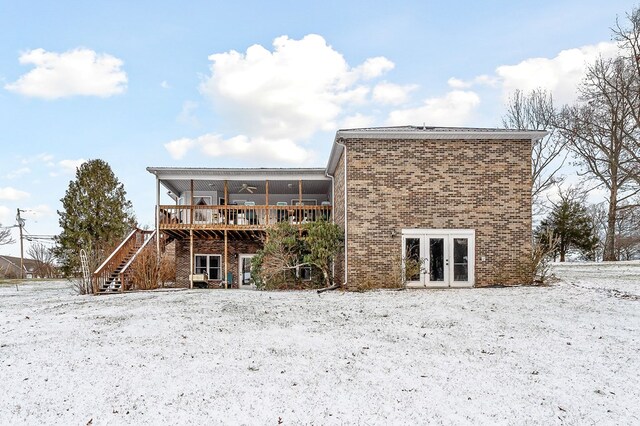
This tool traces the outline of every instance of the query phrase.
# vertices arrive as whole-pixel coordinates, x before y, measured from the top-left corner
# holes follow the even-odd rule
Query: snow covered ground
[[[233,290],[174,290],[94,297],[74,295],[64,281],[0,287],[0,425],[9,424],[207,424],[439,424],[640,424],[640,263],[555,266],[561,281],[545,288],[506,288],[354,293],[256,292]]]

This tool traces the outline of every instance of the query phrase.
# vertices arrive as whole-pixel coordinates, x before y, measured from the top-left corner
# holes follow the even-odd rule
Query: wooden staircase
[[[102,264],[94,273],[92,280],[94,294],[104,294],[120,292],[127,290],[127,274],[129,267],[143,248],[155,240],[156,231],[147,231],[135,228]]]

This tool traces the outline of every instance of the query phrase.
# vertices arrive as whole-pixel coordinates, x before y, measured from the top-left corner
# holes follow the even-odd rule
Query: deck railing
[[[92,284],[94,293],[97,293],[112,277],[112,275],[117,268],[127,261],[129,256],[139,247],[144,243],[147,236],[154,231],[147,231],[135,228],[130,233],[116,249],[111,254],[96,270],[93,274]]]
[[[128,261],[122,269],[119,274],[120,284],[121,282],[122,291],[126,291],[130,289],[132,280],[132,268],[130,269],[131,266],[142,252],[145,248],[152,247],[157,237],[157,231],[153,231],[153,232],[144,236],[144,241],[139,247],[135,253]]]
[[[162,229],[186,229],[193,228],[216,229],[262,229],[270,225],[285,221],[295,224],[300,224],[320,220],[331,220],[331,205],[286,206],[266,205],[246,206],[230,205],[203,206],[199,205],[159,205],[160,220],[159,224]]]

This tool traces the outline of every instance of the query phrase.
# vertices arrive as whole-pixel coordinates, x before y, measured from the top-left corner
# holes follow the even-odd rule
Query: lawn
[[[617,265],[601,264],[555,266],[560,281],[546,287],[441,290],[377,291],[364,293],[256,292],[233,290],[174,290],[100,296],[75,296],[67,283],[53,281],[0,287],[0,424],[209,424],[472,424],[639,424],[640,416],[640,262]]]

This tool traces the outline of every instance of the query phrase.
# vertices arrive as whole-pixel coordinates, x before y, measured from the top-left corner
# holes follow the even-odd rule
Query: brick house
[[[532,219],[531,206],[531,142],[543,137],[547,132],[492,129],[415,127],[399,127],[341,130],[337,132],[327,167],[327,174],[334,176],[334,220],[345,228],[345,256],[337,262],[337,276],[349,287],[375,287],[394,280],[394,265],[399,257],[423,261],[420,270],[405,278],[408,287],[450,287],[483,286],[495,283],[514,284],[519,282],[523,265],[530,256]]]
[[[283,220],[296,224],[323,218],[339,224],[345,230],[345,250],[336,261],[336,280],[351,289],[391,286],[405,270],[405,262],[419,262],[420,268],[403,276],[408,287],[456,287],[485,286],[493,283],[514,284],[520,281],[520,269],[529,257],[531,248],[531,142],[544,136],[546,132],[492,129],[420,127],[404,126],[342,130],[337,131],[326,168],[250,169],[148,167],[148,171],[156,176],[156,230],[175,242],[177,285],[188,286],[204,279],[209,286],[252,288],[249,271],[251,257],[260,249],[262,236],[268,226]],[[172,204],[160,204],[163,191],[171,198]],[[297,272],[308,279],[309,270]],[[160,240],[156,239],[157,250],[161,250]]]

